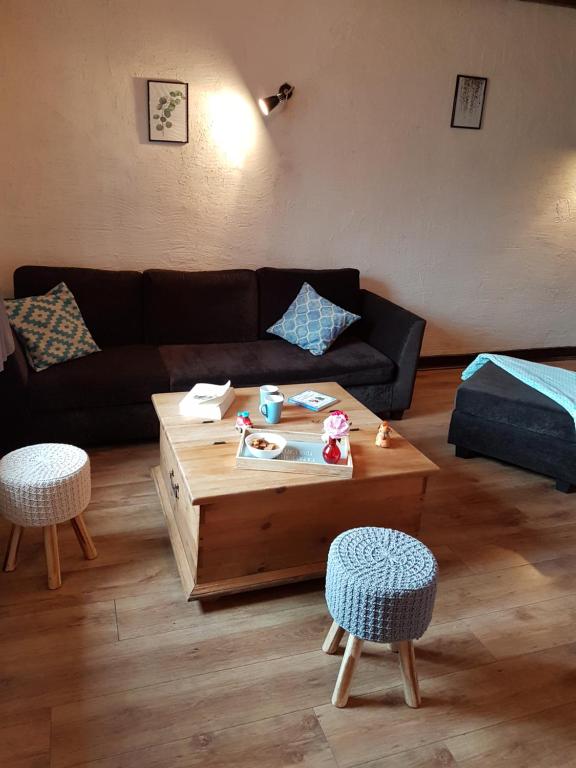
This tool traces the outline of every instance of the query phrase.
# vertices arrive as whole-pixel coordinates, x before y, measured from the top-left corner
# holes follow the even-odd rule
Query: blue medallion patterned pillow
[[[273,325],[267,331],[284,339],[289,342],[309,351],[316,356],[323,355],[342,332],[361,317],[336,305],[319,295],[310,284],[304,282],[297,296],[281,318]]]
[[[5,301],[8,317],[13,328],[23,343],[30,364],[35,371],[41,371],[53,365],[100,351],[86,325],[73,295],[64,282],[60,283],[44,295]]]

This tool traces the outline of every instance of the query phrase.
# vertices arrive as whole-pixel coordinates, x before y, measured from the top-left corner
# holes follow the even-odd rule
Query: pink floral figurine
[[[340,461],[341,455],[341,451],[337,441],[347,436],[350,431],[351,422],[347,414],[341,410],[331,411],[329,416],[324,421],[324,433],[322,437],[327,443],[323,450],[323,456],[326,462],[332,464],[336,464]]]
[[[348,435],[350,431],[351,422],[347,414],[341,410],[331,411],[329,416],[325,419],[323,424],[325,435],[329,438],[339,439]]]

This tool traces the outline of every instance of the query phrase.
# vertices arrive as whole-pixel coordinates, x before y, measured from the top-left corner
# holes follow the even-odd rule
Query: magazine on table
[[[287,401],[289,404],[298,405],[313,411],[318,412],[338,402],[338,399],[329,395],[313,390],[307,390],[290,397]]]

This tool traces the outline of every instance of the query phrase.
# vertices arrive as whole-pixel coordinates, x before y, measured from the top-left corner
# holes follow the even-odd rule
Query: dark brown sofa
[[[221,383],[230,378],[235,386],[336,381],[374,412],[398,419],[410,405],[425,321],[401,307],[360,288],[358,269],[298,270],[271,269],[192,272],[167,270],[127,271],[24,266],[14,272],[15,297],[43,294],[63,280],[74,294],[90,332],[103,351],[35,373],[29,366],[19,343],[0,379],[0,392],[3,429],[3,449],[35,441],[64,441],[84,445],[155,438],[159,428],[150,400],[153,393],[186,390],[199,381]],[[362,316],[321,358],[268,334],[265,330],[284,313],[305,280],[311,284],[322,296]]]

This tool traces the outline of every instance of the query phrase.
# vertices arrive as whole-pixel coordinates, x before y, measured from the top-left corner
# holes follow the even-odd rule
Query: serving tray
[[[315,474],[332,475],[343,478],[350,478],[353,474],[353,461],[348,437],[343,438],[340,443],[341,449],[347,457],[336,464],[329,464],[325,462],[322,456],[324,445],[319,434],[266,429],[267,433],[278,435],[284,438],[287,442],[285,449],[278,457],[273,459],[257,458],[251,454],[246,446],[246,440],[252,433],[261,432],[263,429],[246,429],[242,435],[239,444],[236,456],[236,467],[240,469],[257,470],[263,470],[304,474]]]

